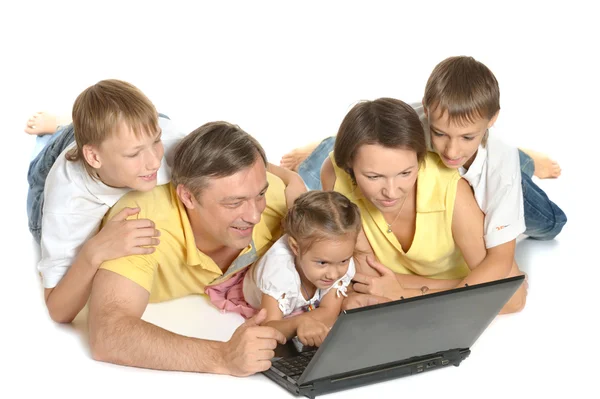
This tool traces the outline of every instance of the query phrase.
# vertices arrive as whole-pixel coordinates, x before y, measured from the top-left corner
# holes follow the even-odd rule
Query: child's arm
[[[60,323],[70,323],[86,304],[90,294],[93,279],[100,265],[105,261],[135,254],[149,254],[155,251],[154,245],[158,245],[160,232],[156,230],[153,222],[147,219],[126,220],[126,218],[139,213],[139,208],[125,208],[116,215],[93,237],[84,244],[66,273],[55,287],[45,289],[45,301],[50,315],[53,320]]]
[[[306,185],[300,176],[296,173],[287,169],[282,168],[278,166],[268,163],[267,167],[267,171],[273,174],[281,179],[286,186],[285,190],[286,202],[289,209],[293,204],[296,198],[303,193],[307,191]]]
[[[307,346],[320,346],[340,313],[343,297],[337,297],[335,289],[331,289],[325,296],[321,302],[318,308],[312,311],[303,313],[292,317],[283,318],[283,314],[279,307],[277,300],[269,295],[263,294],[261,302],[261,307],[267,310],[267,316],[265,321],[262,325],[270,326],[276,328],[288,339],[292,338],[297,335],[301,342]]]
[[[522,274],[514,260],[514,255],[516,239],[510,241],[486,250],[484,241],[483,220],[484,216],[474,198],[471,190],[467,182],[462,179],[458,183],[456,201],[453,218],[453,233],[456,244],[460,249],[471,271],[468,276],[459,282],[456,286],[460,287],[466,284],[472,285]],[[526,289],[527,285],[524,283],[504,307],[502,313],[520,311],[525,303]]]

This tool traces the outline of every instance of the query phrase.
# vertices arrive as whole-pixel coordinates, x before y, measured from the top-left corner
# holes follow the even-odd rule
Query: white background
[[[527,306],[523,313],[497,318],[475,345],[471,355],[459,368],[451,368],[331,395],[336,398],[391,397],[528,397],[557,394],[561,397],[585,393],[594,398],[598,350],[598,258],[595,250],[598,224],[595,167],[599,131],[598,124],[598,14],[585,2],[432,2],[302,2],[218,2],[219,6],[189,5],[178,1],[120,2],[10,2],[3,5],[0,20],[0,90],[3,128],[2,183],[0,326],[0,398],[30,395],[66,398],[145,397],[206,397],[211,394],[226,397],[291,397],[261,375],[246,378],[145,370],[99,363],[91,360],[85,334],[85,314],[81,314],[74,326],[57,326],[47,316],[35,267],[37,254],[28,230],[25,207],[27,165],[35,140],[22,132],[27,118],[33,111],[46,110],[68,113],[78,92],[101,79],[118,78],[134,83],[164,112],[188,132],[206,122],[220,119],[236,123],[260,140],[274,164],[291,148],[335,133],[344,115],[357,100],[391,96],[410,102],[420,100],[428,75],[438,62],[451,55],[471,55],[490,67],[500,82],[502,111],[494,133],[510,143],[547,152],[560,162],[564,172],[560,179],[540,184],[566,212],[570,220],[555,242],[519,241],[516,260],[529,274],[530,287]],[[198,296],[149,307],[143,318],[182,334],[225,341],[242,319],[236,315],[221,315]]]

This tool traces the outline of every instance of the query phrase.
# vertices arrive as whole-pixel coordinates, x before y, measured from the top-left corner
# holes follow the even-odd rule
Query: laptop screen
[[[465,287],[428,295],[352,310],[342,313],[300,379],[299,384],[363,369],[455,349],[469,349],[492,321],[522,283],[524,275],[491,282]]]

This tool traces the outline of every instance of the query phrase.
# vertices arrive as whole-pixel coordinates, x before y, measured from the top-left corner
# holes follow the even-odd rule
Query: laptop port
[[[441,365],[444,366],[448,364],[449,362],[449,360],[447,359],[445,359],[441,361]]]

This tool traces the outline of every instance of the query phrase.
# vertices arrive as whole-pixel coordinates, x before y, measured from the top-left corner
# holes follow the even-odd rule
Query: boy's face
[[[150,191],[156,186],[157,178],[157,172],[160,167],[164,152],[161,136],[162,131],[154,132],[146,132],[139,137],[125,124],[121,122],[117,132],[105,140],[95,149],[98,163],[91,166],[96,169],[101,180],[106,184],[113,187],[125,187],[140,191]]]
[[[457,121],[450,121],[448,112],[441,112],[438,108],[433,112],[427,113],[431,135],[431,141],[433,148],[439,155],[445,165],[449,168],[456,169],[460,167],[464,167],[468,169],[475,157],[487,130],[493,126],[498,114],[497,114],[490,120],[483,118],[478,119],[472,123],[468,122],[460,123]]]
[[[241,250],[250,244],[254,226],[260,222],[262,214],[266,206],[266,195],[268,184],[265,164],[259,156],[252,166],[242,170],[230,176],[219,178],[210,178],[208,185],[199,193],[197,201],[193,199],[193,208],[188,210],[196,238],[202,242],[197,244],[208,248],[212,247],[216,248],[227,247]]]

